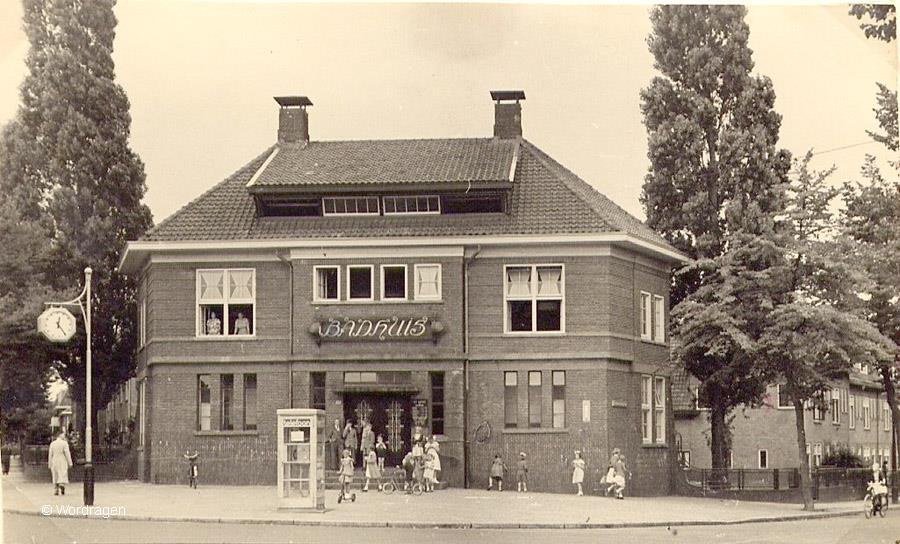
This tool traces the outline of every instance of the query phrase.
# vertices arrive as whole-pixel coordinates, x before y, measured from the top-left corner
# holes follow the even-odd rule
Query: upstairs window
[[[642,291],[640,294],[640,334],[642,340],[663,343],[665,340],[665,299],[661,296]]]
[[[383,197],[383,209],[385,215],[402,214],[440,214],[440,198],[437,196],[387,196]]]
[[[197,336],[247,336],[255,334],[255,269],[215,269],[213,270],[197,270],[196,286],[197,306]]]
[[[322,202],[324,215],[379,215],[379,198],[376,196],[358,196],[356,197],[323,197]]]
[[[415,300],[441,300],[441,274],[442,270],[440,264],[414,264],[415,288]]]
[[[442,206],[441,213],[446,214],[477,213],[502,213],[504,210],[504,197],[500,194],[471,194],[469,195],[450,195],[442,197]]]
[[[349,300],[369,301],[373,300],[373,266],[369,265],[360,265],[358,266],[348,266],[348,286],[347,288]]]
[[[382,300],[407,300],[407,269],[406,265],[381,265],[381,278]]]
[[[564,286],[563,265],[506,266],[504,270],[505,279],[504,284],[506,332],[560,332],[564,331],[563,318]]]
[[[640,331],[642,340],[652,340],[651,323],[651,308],[652,294],[645,292],[641,292],[641,327]]]
[[[314,301],[335,301],[339,300],[339,284],[340,270],[338,266],[314,266]]]

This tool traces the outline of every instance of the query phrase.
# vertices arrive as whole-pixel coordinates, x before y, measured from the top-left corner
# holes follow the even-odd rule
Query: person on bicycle
[[[880,466],[877,462],[872,465],[873,479],[868,485],[869,492],[872,494],[873,505],[877,500],[879,506],[884,506],[887,501],[887,494],[888,492],[884,476]]]
[[[414,481],[414,474],[416,462],[412,452],[408,452],[402,460],[402,466],[405,472],[404,490],[406,491],[410,490]]]

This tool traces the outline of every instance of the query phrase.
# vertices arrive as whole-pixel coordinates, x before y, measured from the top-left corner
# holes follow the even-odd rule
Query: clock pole
[[[91,309],[92,305],[91,290],[92,268],[86,267],[84,271],[85,275],[85,301],[86,307],[85,316],[86,338],[86,408],[85,457],[83,492],[84,505],[91,506],[94,502],[94,469],[92,463],[92,358]]]

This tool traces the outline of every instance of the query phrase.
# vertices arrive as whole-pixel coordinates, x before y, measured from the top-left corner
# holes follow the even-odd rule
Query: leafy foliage
[[[896,39],[896,6],[892,4],[855,4],[850,7],[849,13],[862,21],[867,21],[861,23],[860,27],[865,33],[866,37],[879,39],[883,41],[890,42]]]
[[[133,372],[135,292],[131,281],[116,272],[117,258],[127,240],[137,238],[152,224],[149,210],[140,202],[145,192],[143,164],[128,146],[130,120],[127,97],[114,79],[112,52],[116,21],[112,10],[115,0],[24,0],[24,27],[31,45],[27,58],[28,73],[21,87],[21,104],[15,121],[5,128],[0,145],[0,192],[15,192],[17,205],[24,219],[46,225],[50,253],[44,267],[45,287],[73,297],[83,285],[83,269],[90,265],[95,271],[93,306],[94,409],[107,403],[119,383]],[[82,401],[84,386],[84,336],[80,326],[78,336],[60,355],[56,362],[62,376],[73,384],[73,394]]]
[[[759,327],[759,310],[773,303],[763,287],[777,280],[769,274],[772,259],[777,257],[771,214],[780,207],[780,187],[786,182],[790,164],[789,153],[776,147],[781,118],[774,110],[775,94],[770,79],[752,75],[752,52],[748,46],[749,29],[745,21],[746,9],[741,6],[680,5],[656,7],[651,14],[653,31],[648,41],[659,74],[641,94],[641,107],[648,133],[650,170],[645,179],[641,198],[650,225],[696,261],[677,272],[673,287],[673,360],[701,381],[701,394],[711,402],[713,468],[725,467],[726,414],[739,404],[759,402],[767,380],[750,355]]]

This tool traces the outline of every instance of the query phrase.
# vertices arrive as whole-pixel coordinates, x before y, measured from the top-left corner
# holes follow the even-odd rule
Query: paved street
[[[885,519],[866,520],[862,516],[806,521],[677,528],[673,531],[662,528],[544,530],[540,529],[523,530],[473,529],[468,530],[318,527],[297,527],[261,524],[229,524],[170,522],[152,522],[50,518],[9,514],[5,515],[4,541],[8,544],[119,543],[154,543],[175,542],[196,543],[215,542],[230,543],[247,542],[302,543],[366,542],[379,543],[419,542],[514,544],[554,541],[574,544],[604,542],[645,544],[708,543],[762,544],[894,544],[900,536],[900,513],[891,512]]]

